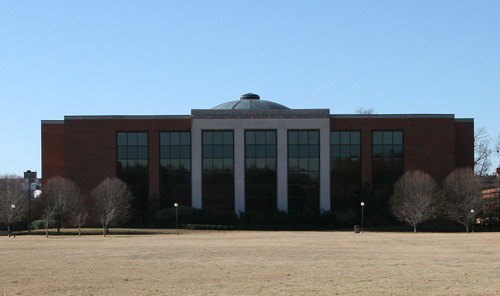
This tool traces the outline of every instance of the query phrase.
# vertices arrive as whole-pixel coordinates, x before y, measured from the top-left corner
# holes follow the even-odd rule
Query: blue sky
[[[61,120],[66,115],[189,115],[191,109],[210,108],[221,103],[239,98],[244,93],[253,92],[265,99],[278,102],[292,108],[329,108],[333,114],[351,114],[359,107],[372,108],[379,114],[403,113],[416,114],[454,114],[460,118],[474,118],[476,127],[484,127],[494,140],[500,133],[499,110],[500,98],[500,1],[226,1],[0,1],[0,86],[1,114],[0,174],[11,173],[19,174],[28,169],[41,172],[41,153],[40,132],[41,120]],[[498,164],[500,157],[494,157],[493,164]]]

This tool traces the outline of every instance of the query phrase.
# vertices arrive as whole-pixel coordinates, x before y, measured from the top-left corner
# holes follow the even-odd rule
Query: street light
[[[365,203],[363,202],[361,202],[361,210],[362,214],[361,217],[361,233],[363,233],[364,216],[364,209]]]
[[[472,232],[473,234],[474,232],[474,211],[473,209],[471,210],[472,220],[471,224]]]
[[[176,234],[179,235],[178,219],[178,205],[179,207],[178,203],[174,203],[175,210],[176,216]]]
[[[28,233],[31,234],[31,170],[27,170],[28,178]]]
[[[11,230],[9,226],[9,236],[10,238],[12,234],[15,238],[14,227],[15,223],[16,222],[12,221],[12,228]],[[14,211],[16,207],[16,205],[14,204],[11,205],[12,211],[12,217],[14,217]]]

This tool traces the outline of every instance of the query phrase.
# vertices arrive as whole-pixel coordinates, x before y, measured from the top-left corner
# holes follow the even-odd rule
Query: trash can
[[[360,226],[359,225],[355,225],[354,228],[354,233],[360,233]]]

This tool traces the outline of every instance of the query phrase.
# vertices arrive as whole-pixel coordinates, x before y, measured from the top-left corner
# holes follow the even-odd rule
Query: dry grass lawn
[[[173,230],[170,234],[153,235],[75,236],[46,237],[34,236],[0,237],[0,295],[253,295],[500,295],[500,233],[416,233],[384,233],[366,232],[362,234],[347,232],[253,232],[236,231],[218,232],[182,232],[178,237]]]

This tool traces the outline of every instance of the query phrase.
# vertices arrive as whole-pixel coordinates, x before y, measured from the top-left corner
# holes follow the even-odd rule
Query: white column
[[[288,181],[287,158],[287,129],[283,127],[277,129],[277,206],[278,210],[288,212]]]
[[[192,162],[191,166],[192,196],[192,208],[202,209],[202,147],[201,130],[197,123],[194,119],[192,123],[191,134],[191,156]]]

